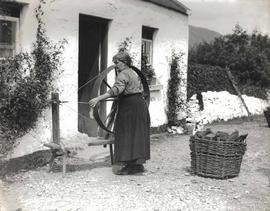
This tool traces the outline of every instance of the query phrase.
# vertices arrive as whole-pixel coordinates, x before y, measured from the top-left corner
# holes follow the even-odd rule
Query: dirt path
[[[112,173],[109,160],[105,161],[101,158],[93,163],[89,161],[84,162],[80,160],[70,162],[74,164],[69,166],[69,173],[63,178],[60,170],[53,173],[48,173],[45,167],[37,170],[18,174],[7,178],[9,191],[21,204],[22,210],[30,211],[69,210],[148,210],[206,210],[257,211],[270,210],[270,129],[266,127],[266,122],[262,117],[250,122],[234,122],[208,126],[212,129],[231,132],[236,129],[243,133],[249,133],[247,141],[247,150],[243,160],[240,176],[226,180],[219,180],[201,177],[189,174],[190,161],[188,136],[171,137],[161,136],[152,141],[152,159],[146,164],[147,172],[139,176],[117,176]]]
[[[5,183],[0,180],[0,211],[15,211],[15,210],[19,211],[21,206],[19,202],[18,202],[16,198],[14,198],[14,194],[9,191]]]

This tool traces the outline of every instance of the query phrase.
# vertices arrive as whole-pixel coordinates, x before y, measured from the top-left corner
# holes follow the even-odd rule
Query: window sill
[[[159,84],[155,85],[149,85],[150,92],[155,91],[159,91],[163,89],[163,85]]]
[[[30,0],[15,0],[15,2],[23,4],[30,4]]]

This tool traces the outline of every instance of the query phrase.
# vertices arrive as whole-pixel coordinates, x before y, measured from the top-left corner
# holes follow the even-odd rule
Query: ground
[[[147,171],[141,175],[117,176],[113,174],[108,155],[109,150],[105,149],[97,155],[91,157],[85,155],[84,160],[80,158],[69,160],[68,172],[64,178],[60,169],[56,168],[53,173],[48,173],[48,168],[44,167],[28,172],[24,172],[8,177],[0,183],[1,188],[0,195],[2,202],[2,210],[15,210],[19,208],[24,211],[45,211],[54,210],[73,211],[78,210],[82,211],[91,210],[192,210],[209,211],[213,210],[250,211],[257,211],[270,210],[270,131],[264,118],[260,116],[253,119],[245,119],[223,123],[218,123],[207,126],[215,131],[223,131],[232,132],[239,129],[240,134],[248,133],[247,144],[247,150],[244,156],[239,176],[230,179],[220,180],[202,177],[191,174],[190,169],[189,135],[173,136],[168,136],[164,134],[152,137],[151,148],[152,158],[146,165]]]

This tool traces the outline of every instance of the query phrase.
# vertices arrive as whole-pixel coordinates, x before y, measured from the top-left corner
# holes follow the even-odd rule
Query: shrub
[[[226,90],[233,94],[235,94],[235,92],[232,87],[224,69],[220,67],[216,66],[205,65],[197,64],[192,64],[188,66],[188,75],[187,92],[188,98],[195,94],[208,91],[222,91]]]
[[[214,66],[198,64],[190,64],[188,67],[188,75],[187,92],[188,98],[195,94],[203,92],[212,91],[227,91],[233,94],[237,94],[234,89],[226,73],[225,69],[218,66]],[[241,93],[246,95],[253,96],[264,99],[268,96],[266,90],[261,87],[250,84],[241,84],[238,79],[237,83],[239,89]],[[236,80],[238,78],[233,78]]]

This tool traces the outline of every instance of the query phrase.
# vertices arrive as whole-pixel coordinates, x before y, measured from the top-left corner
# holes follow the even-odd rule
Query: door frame
[[[108,50],[108,34],[109,24],[111,20],[112,19],[107,19],[100,17],[90,15],[81,13],[79,13],[79,25],[81,20],[92,22],[95,22],[103,25],[104,27],[104,32],[103,41],[102,39],[100,43],[99,60],[99,73],[106,69],[107,68]],[[102,120],[106,120],[107,108],[106,104],[105,102],[100,104],[100,116]],[[101,87],[100,92],[101,94],[106,92],[107,90],[106,86],[103,84]],[[79,54],[80,50],[78,50],[78,80],[79,78],[79,70],[80,62],[79,64],[80,59]],[[98,136],[102,136],[103,132],[101,130],[97,132]],[[78,46],[79,48],[80,39],[80,35],[78,35]],[[79,125],[79,117],[78,120],[77,125]],[[79,109],[78,112],[79,114]]]

